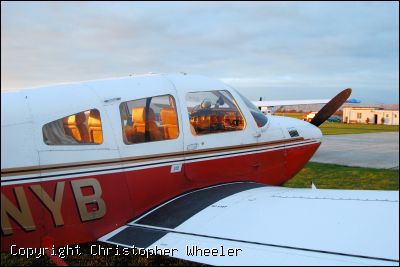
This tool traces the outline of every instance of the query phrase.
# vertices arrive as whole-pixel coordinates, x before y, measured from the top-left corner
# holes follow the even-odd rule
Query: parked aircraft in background
[[[259,101],[253,101],[253,104],[259,108],[264,114],[273,114],[275,111],[284,106],[302,105],[321,104],[326,104],[331,100],[329,99],[314,99],[292,100],[262,100],[261,96]],[[353,98],[345,101],[345,103],[361,103],[361,101],[357,99]]]
[[[322,134],[318,127],[340,107],[350,95],[351,90],[347,89],[331,100],[309,123],[291,118],[261,114],[259,109],[237,91],[222,82],[200,76],[177,74],[140,76],[67,84],[1,94],[1,249],[8,252],[13,244],[19,247],[62,246],[98,240],[125,247],[158,248],[175,248],[179,250],[174,257],[210,264],[313,265],[362,264],[399,265],[399,215],[398,192],[302,189],[278,187],[298,173],[310,159],[321,143]],[[195,256],[186,254],[185,245],[206,248],[237,248],[235,257],[202,253]]]

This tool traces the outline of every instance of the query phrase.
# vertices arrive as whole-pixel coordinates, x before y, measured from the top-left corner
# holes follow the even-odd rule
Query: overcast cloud
[[[254,100],[261,96],[270,99],[326,98],[334,95],[340,90],[347,87],[353,87],[353,96],[366,102],[399,103],[399,4],[395,2],[300,2],[226,2],[212,3],[190,2],[186,3],[170,2],[111,2],[1,2],[1,90],[8,90],[63,82],[124,76],[133,73],[162,72],[166,73],[183,71],[195,74],[201,74],[220,79],[235,87]]]

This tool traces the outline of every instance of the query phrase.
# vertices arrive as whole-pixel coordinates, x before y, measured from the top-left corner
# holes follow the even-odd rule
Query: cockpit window
[[[264,115],[254,104],[241,94],[237,91],[236,91],[246,105],[249,109],[259,128],[264,126],[267,124],[268,120],[267,116]]]
[[[189,116],[191,127],[191,131],[193,135],[201,135],[226,132],[243,130],[245,126],[245,121],[233,97],[228,91],[222,90],[218,91],[196,92],[188,93],[186,96],[186,100]]]

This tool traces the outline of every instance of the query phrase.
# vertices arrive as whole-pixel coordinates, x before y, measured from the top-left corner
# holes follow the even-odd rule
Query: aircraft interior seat
[[[201,131],[209,129],[210,125],[211,118],[210,115],[201,115],[199,116],[195,116],[191,117],[190,121],[191,123],[191,127],[195,128],[192,130],[191,128],[192,134],[193,133],[197,132],[193,130],[195,129],[197,129],[197,131]]]
[[[146,124],[145,107],[137,107],[132,109],[133,130],[130,137],[131,142],[136,143],[145,142],[146,135],[145,130],[146,132]],[[149,135],[150,141],[154,141],[163,140],[163,136],[158,128],[157,124],[156,124],[154,111],[151,109],[149,109],[149,117],[147,121],[148,125]]]
[[[88,130],[91,143],[92,142],[96,144],[101,144],[103,141],[102,129],[100,115],[98,111],[96,110],[91,110],[89,115],[88,122]]]
[[[229,126],[231,124],[231,120],[233,120],[233,119],[230,115],[226,114],[224,117],[224,122],[225,126]]]
[[[144,142],[145,140],[145,128],[144,107],[138,107],[132,109],[132,119],[133,125],[131,128],[127,128],[129,133],[128,138],[132,143],[137,143]]]
[[[202,129],[208,129],[210,126],[210,122],[211,120],[210,115],[204,115],[206,116],[201,116],[200,119],[198,127]]]
[[[75,115],[71,115],[73,116],[69,116],[63,119],[63,126],[65,133],[73,138],[77,141],[79,142],[81,141],[81,137],[78,129],[76,123]]]
[[[230,112],[225,115],[224,120],[226,126],[232,126],[239,121],[240,123],[240,117],[236,116],[237,115],[232,112]]]
[[[224,120],[224,115],[218,114],[212,114],[211,117],[210,123],[210,127],[215,129],[222,130],[223,130],[225,125]]]
[[[160,115],[164,131],[164,135],[166,139],[174,139],[178,137],[179,133],[177,118],[176,111],[172,108],[161,108],[160,111]]]
[[[199,121],[199,117],[195,116],[194,116],[190,118],[191,123],[193,126],[197,126],[197,125]]]
[[[84,112],[83,112],[76,114],[76,118],[77,126],[79,130],[81,138],[81,142],[84,143],[89,143],[90,141],[88,128],[86,124],[86,116]]]
[[[123,127],[124,135],[124,141],[127,145],[128,144],[135,142],[133,140],[135,132],[133,126],[131,125],[126,125]]]
[[[198,121],[198,117],[190,117],[190,128],[191,132],[193,135],[197,135],[196,130],[195,126],[196,127],[197,127]]]
[[[150,107],[149,111],[147,123],[149,124],[150,140],[151,141],[157,141],[165,139],[163,134],[160,130],[156,122],[156,117],[154,111]]]
[[[217,122],[217,116],[213,114],[211,115],[210,116],[210,126],[212,126],[216,124],[217,124],[218,120]]]
[[[77,142],[81,142],[84,143],[89,142],[89,137],[87,128],[85,124],[86,120],[86,115],[82,112],[77,114],[69,116],[63,119],[63,126],[66,133],[68,135],[75,139]]]
[[[224,117],[226,117],[222,114],[223,115],[219,114],[217,116],[217,122],[219,123],[223,123],[224,121]]]

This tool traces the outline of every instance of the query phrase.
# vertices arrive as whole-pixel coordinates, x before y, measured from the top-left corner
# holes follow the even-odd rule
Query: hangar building
[[[369,107],[343,107],[343,123],[353,123],[376,124],[399,125],[399,110],[386,110],[381,108]]]

